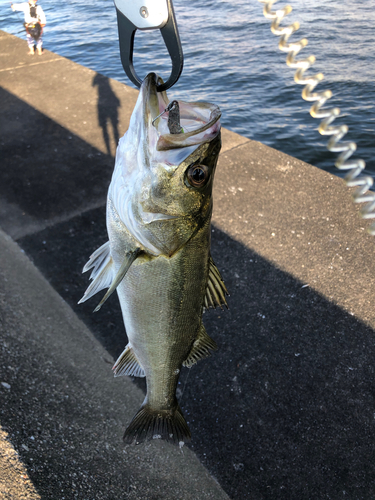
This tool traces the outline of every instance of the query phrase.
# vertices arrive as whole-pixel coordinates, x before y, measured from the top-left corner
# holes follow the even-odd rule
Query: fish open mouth
[[[143,97],[145,116],[147,116],[149,121],[148,126],[154,128],[157,133],[156,150],[163,151],[203,144],[209,142],[219,134],[220,130],[220,123],[219,121],[221,114],[219,107],[213,104],[200,102],[169,101],[168,97],[166,92],[158,92],[156,87],[164,81],[154,73],[150,73],[146,77],[142,84],[141,90]]]

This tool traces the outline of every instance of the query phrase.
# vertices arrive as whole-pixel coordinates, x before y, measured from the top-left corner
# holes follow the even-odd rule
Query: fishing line
[[[14,11],[13,10],[11,11],[16,13],[17,17],[21,22],[24,27],[24,21],[20,15],[19,11],[16,10]],[[24,29],[20,29],[18,32],[18,34],[24,31],[22,30]],[[13,2],[9,2],[9,3],[12,7],[13,3]]]
[[[366,203],[360,210],[360,215],[365,219],[375,219],[375,194],[369,191],[375,181],[369,176],[360,176],[365,167],[365,161],[361,159],[349,159],[357,149],[356,143],[351,141],[340,142],[348,131],[348,125],[330,126],[341,113],[340,108],[321,109],[329,98],[333,97],[330,90],[313,93],[314,87],[324,79],[323,73],[319,73],[312,76],[303,75],[316,61],[315,56],[311,55],[305,59],[296,61],[295,57],[309,43],[306,38],[291,43],[287,43],[290,36],[299,29],[300,24],[296,22],[286,27],[279,27],[282,20],[291,13],[292,7],[288,5],[275,11],[271,11],[273,4],[279,0],[257,0],[264,5],[263,13],[266,18],[272,20],[271,30],[276,36],[280,36],[279,49],[284,52],[288,53],[286,63],[289,67],[296,69],[294,77],[295,82],[305,86],[302,92],[302,99],[311,102],[315,102],[310,109],[310,114],[313,118],[322,119],[318,129],[321,135],[332,136],[326,145],[329,152],[340,153],[334,165],[340,170],[349,170],[344,179],[348,186],[357,188],[352,195],[355,203]],[[367,231],[372,235],[375,235],[375,222],[372,222]]]

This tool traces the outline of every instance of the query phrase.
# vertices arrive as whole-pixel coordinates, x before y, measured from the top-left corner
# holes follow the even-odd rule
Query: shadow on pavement
[[[209,311],[203,317],[208,332],[217,342],[219,349],[212,357],[183,372],[180,385],[181,404],[192,431],[192,448],[232,499],[277,499],[342,498],[368,498],[375,494],[374,482],[375,472],[373,444],[374,434],[374,332],[338,307],[214,227],[212,237],[213,256],[230,291],[229,311]],[[119,354],[127,343],[117,297],[112,297],[99,313],[91,313],[101,295],[80,306],[76,304],[86,288],[88,277],[79,274],[90,253],[106,240],[104,207],[18,241],[52,284],[93,332],[114,358]]]
[[[117,146],[119,140],[118,121],[118,109],[121,105],[120,101],[114,92],[111,87],[109,78],[97,73],[93,79],[92,86],[98,86],[98,101],[97,103],[98,119],[99,126],[102,128],[103,136],[107,151],[107,154],[114,156],[116,151],[111,152],[109,126],[111,124],[112,131],[114,138],[114,142]]]
[[[113,158],[102,153],[69,131],[0,87],[1,119],[0,123],[1,145],[0,196],[9,204],[15,204],[29,216],[39,219],[50,219],[71,211],[83,208],[93,202],[98,203],[101,199],[105,204],[106,194],[113,169]]]

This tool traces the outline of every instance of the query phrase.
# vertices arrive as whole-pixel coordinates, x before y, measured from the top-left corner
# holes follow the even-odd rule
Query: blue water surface
[[[325,146],[328,139],[317,133],[318,121],[309,115],[310,104],[301,99],[302,86],[294,84],[294,71],[285,65],[286,54],[278,50],[278,38],[270,32],[270,21],[264,18],[262,11],[263,7],[257,0],[173,0],[185,57],[184,70],[179,82],[169,92],[170,97],[191,101],[204,100],[218,104],[222,108],[224,126],[247,137],[254,139],[333,173],[340,174],[334,166],[335,155],[328,152]],[[294,10],[283,24],[299,21],[301,27],[291,40],[307,37],[309,44],[297,58],[304,58],[312,54],[318,59],[310,73],[324,72],[325,80],[315,88],[319,91],[330,89],[334,95],[325,106],[341,108],[343,114],[334,124],[347,124],[350,130],[344,139],[355,141],[358,147],[356,156],[366,161],[366,170],[375,177],[375,43],[374,38],[375,10],[372,0],[295,0],[290,2]],[[116,13],[112,0],[96,0],[92,3],[81,0],[39,0],[48,18],[44,34],[44,47],[107,76],[131,85],[123,70],[119,55]],[[134,61],[137,73],[143,77],[150,71],[156,71],[165,79],[169,77],[171,64],[159,31],[136,33]],[[0,29],[24,38],[21,14],[10,11],[10,2],[1,1],[0,6]],[[283,7],[286,3],[279,1],[273,8]]]

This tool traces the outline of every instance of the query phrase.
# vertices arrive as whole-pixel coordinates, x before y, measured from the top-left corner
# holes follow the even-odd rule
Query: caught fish
[[[80,302],[85,301],[104,288],[109,288],[96,310],[117,290],[129,343],[113,367],[115,375],[146,376],[147,392],[144,402],[124,433],[124,440],[128,443],[160,438],[181,444],[190,440],[191,434],[176,398],[176,392],[181,366],[190,367],[216,349],[216,343],[208,336],[202,322],[203,308],[226,305],[227,291],[221,276],[210,255],[210,225],[212,210],[212,190],[215,170],[221,145],[220,130],[220,109],[213,104],[201,103],[169,102],[166,92],[156,92],[162,80],[152,72],[144,80],[130,122],[129,129],[119,143],[107,203],[107,228],[109,240],[92,254],[82,272],[91,270],[91,283]]]

